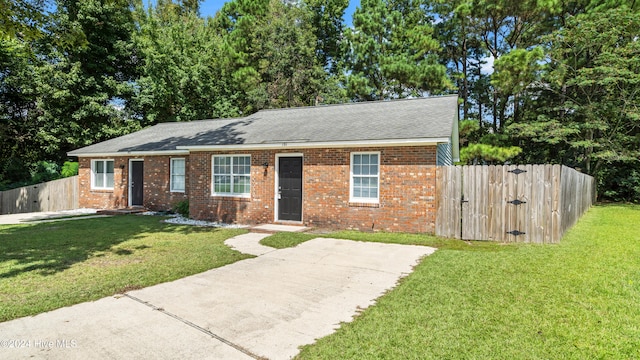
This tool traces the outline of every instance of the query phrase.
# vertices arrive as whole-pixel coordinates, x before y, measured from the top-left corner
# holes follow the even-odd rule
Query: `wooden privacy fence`
[[[504,242],[557,243],[568,228],[575,224],[578,219],[595,202],[595,183],[594,178],[567,167],[558,165],[507,165],[503,166],[457,166],[437,167],[437,194],[436,235],[467,240],[490,240]]]
[[[0,192],[0,214],[8,214],[34,212],[67,210],[79,208],[79,191],[78,176],[74,176],[61,179]]]

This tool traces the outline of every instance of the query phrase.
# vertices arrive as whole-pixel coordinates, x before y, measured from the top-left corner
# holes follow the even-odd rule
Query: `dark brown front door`
[[[302,221],[302,215],[302,157],[279,157],[279,181],[278,220]]]
[[[132,161],[130,167],[131,175],[130,179],[131,195],[131,206],[143,206],[143,183],[144,161]]]

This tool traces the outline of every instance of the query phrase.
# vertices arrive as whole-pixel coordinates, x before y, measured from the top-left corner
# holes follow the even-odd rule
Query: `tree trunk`
[[[593,148],[594,147],[590,146],[585,149],[585,163],[586,173],[592,175],[591,156],[593,152]],[[594,140],[593,139],[593,130],[589,129],[588,131],[587,129],[587,139],[590,141]]]
[[[483,128],[483,106],[482,99],[480,94],[478,94],[478,115],[479,129],[482,130]],[[481,68],[479,60],[478,62],[477,69],[478,83],[480,80],[482,75],[481,72]]]
[[[507,100],[505,99],[503,99],[500,105],[499,114],[499,118],[500,130],[502,130],[504,126],[504,119],[506,110]],[[497,129],[495,129],[493,130],[497,132]]]
[[[467,63],[467,41],[465,37],[462,43],[462,48],[463,54],[462,58],[463,84],[462,88],[463,88],[462,94],[463,100],[463,119],[467,121],[468,115],[468,86]]]
[[[493,129],[495,134],[498,129],[498,125],[497,121],[498,117],[497,111],[498,91],[494,87],[493,96]],[[498,32],[499,30],[495,22],[495,18],[493,18],[494,32],[494,39],[493,50],[492,54],[494,58],[494,64],[498,57]]]
[[[519,98],[518,94],[514,94],[514,102],[513,119],[513,123],[517,123],[518,122],[519,108]]]
[[[493,127],[494,133],[497,132],[497,120],[498,116],[497,111],[497,104],[498,98],[497,91],[494,87],[493,92],[493,100],[492,107],[493,123]]]

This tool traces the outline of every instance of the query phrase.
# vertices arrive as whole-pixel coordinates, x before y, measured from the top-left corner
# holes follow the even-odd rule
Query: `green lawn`
[[[334,334],[321,339],[316,344],[304,347],[298,358],[303,359],[634,359],[640,358],[640,206],[609,205],[593,207],[565,236],[560,245],[508,245],[450,242],[429,236],[409,235],[340,233],[329,236],[378,240],[439,246],[440,250],[423,260],[411,275],[401,281],[400,285],[378,301],[376,305],[366,310],[351,323],[345,324]]]
[[[158,216],[131,216],[65,221],[28,225],[0,226],[0,321],[5,321],[107,296],[121,292],[173,280],[234,262],[249,257],[232,250],[222,243],[225,239],[247,231],[243,230],[215,229],[172,225],[161,223]]]
[[[336,238],[435,246],[440,250],[424,259],[408,277],[350,323],[344,324],[336,333],[302,349],[299,359],[593,359],[597,358],[626,359],[640,358],[640,206],[609,205],[593,207],[558,245],[508,245],[443,239],[427,235],[342,232],[327,235]],[[247,258],[223,245],[223,240],[244,230],[224,230],[162,224],[157,217],[120,216],[110,218],[55,222],[34,225],[0,226],[0,322],[175,279]],[[277,247],[294,246],[317,235],[280,233],[263,240],[266,245]]]

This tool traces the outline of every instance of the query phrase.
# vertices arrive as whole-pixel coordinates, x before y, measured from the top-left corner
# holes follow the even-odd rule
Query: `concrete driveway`
[[[0,358],[86,359],[90,358],[113,359],[289,359],[299,352],[299,347],[331,333],[343,322],[351,321],[358,311],[373,304],[376,299],[395,286],[400,278],[409,274],[421,258],[436,250],[428,247],[372,243],[330,239],[314,239],[293,248],[272,251],[266,254],[175,281],[34,316],[0,323]]]

